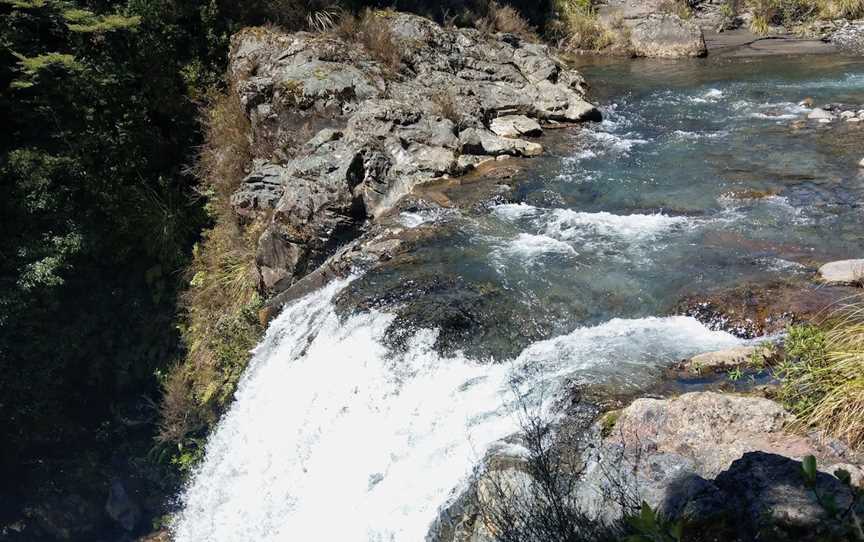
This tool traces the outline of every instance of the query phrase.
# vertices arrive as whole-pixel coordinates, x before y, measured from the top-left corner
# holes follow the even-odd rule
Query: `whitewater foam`
[[[433,209],[429,209],[412,212],[406,211],[401,212],[399,216],[399,222],[407,228],[415,228],[423,225],[441,222],[458,215],[458,211],[454,209],[437,208]]]
[[[314,293],[286,308],[271,326],[240,383],[235,401],[207,442],[206,455],[182,496],[183,509],[173,529],[177,542],[226,541],[338,540],[342,542],[422,541],[439,508],[462,489],[477,461],[503,438],[519,430],[512,382],[519,382],[519,391],[552,402],[565,376],[637,383],[647,378],[646,368],[698,352],[736,344],[738,340],[727,334],[709,330],[691,318],[680,317],[615,320],[532,345],[512,363],[477,363],[459,354],[444,359],[432,349],[437,333],[423,329],[412,338],[402,354],[390,353],[382,344],[383,335],[394,316],[375,311],[339,319],[330,300],[346,284],[345,280]]]
[[[621,152],[629,152],[634,146],[647,144],[649,141],[645,139],[635,137],[621,136],[609,132],[589,130],[588,135],[606,147]]]

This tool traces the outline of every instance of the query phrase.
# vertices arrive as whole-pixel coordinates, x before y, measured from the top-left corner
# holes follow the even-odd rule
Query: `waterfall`
[[[637,382],[646,369],[692,353],[738,343],[731,335],[710,330],[686,317],[615,319],[595,327],[578,328],[569,334],[533,344],[514,360],[501,363],[477,362],[460,355],[445,358],[433,351],[436,330],[420,330],[398,354],[381,345],[384,333],[395,317],[375,311],[339,318],[331,300],[348,281],[337,281],[287,307],[271,325],[241,381],[234,402],[208,440],[205,458],[181,496],[183,508],[173,529],[177,542],[321,540],[347,542],[421,542],[438,509],[459,492],[474,466],[495,442],[519,430],[511,383],[513,373],[518,371],[523,392],[559,383],[566,377]]]

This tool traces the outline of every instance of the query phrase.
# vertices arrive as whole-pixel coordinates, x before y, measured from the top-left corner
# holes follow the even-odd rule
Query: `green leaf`
[[[817,468],[816,458],[812,455],[808,455],[802,459],[802,468],[805,480],[808,485],[814,484],[816,480]]]
[[[847,485],[851,485],[851,474],[846,470],[841,468],[834,471],[834,476],[842,482]]]
[[[652,528],[656,526],[656,515],[655,513],[647,502],[643,501],[642,504],[640,514],[640,518],[646,527]]]

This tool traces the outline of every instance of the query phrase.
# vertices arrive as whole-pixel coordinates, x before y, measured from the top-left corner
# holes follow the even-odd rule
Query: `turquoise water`
[[[532,342],[617,317],[628,318],[669,314],[683,296],[742,283],[777,278],[810,279],[820,263],[864,254],[863,173],[856,164],[864,155],[864,128],[848,123],[792,125],[804,119],[810,108],[798,104],[808,97],[817,105],[840,102],[854,109],[864,108],[864,62],[814,57],[806,61],[772,58],[744,61],[613,62],[582,67],[605,116],[603,123],[552,135],[543,140],[550,152],[517,176],[514,202],[483,210],[405,215],[402,222],[438,232],[414,250],[410,263],[387,266],[362,278],[356,287],[373,298],[422,301],[422,309],[407,307],[404,322],[427,327],[465,327],[465,333],[443,334],[442,348],[466,348],[479,356],[510,357]],[[453,305],[470,316],[454,323]]]

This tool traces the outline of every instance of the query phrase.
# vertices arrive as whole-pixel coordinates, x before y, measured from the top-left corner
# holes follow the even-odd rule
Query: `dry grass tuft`
[[[215,227],[203,233],[201,241],[193,248],[193,260],[188,270],[189,286],[181,296],[180,303],[184,313],[180,327],[186,349],[186,357],[166,375],[163,381],[164,394],[160,408],[161,419],[158,440],[163,444],[177,444],[179,462],[183,468],[191,462],[187,450],[199,448],[190,445],[218,416],[230,400],[240,375],[250,356],[249,352],[259,340],[262,330],[257,318],[257,310],[261,302],[257,289],[258,282],[255,264],[257,240],[266,221],[264,217],[251,223],[241,223],[230,207],[230,197],[242,181],[252,157],[249,139],[249,122],[235,92],[213,93],[201,116],[206,136],[193,170],[199,178],[201,192],[207,199],[207,207],[214,219]]]
[[[864,17],[864,0],[820,0],[819,5],[820,16],[831,19],[837,18],[856,19]]]
[[[448,119],[454,123],[457,127],[461,126],[463,119],[457,105],[456,100],[452,93],[442,91],[432,96],[431,100],[440,115],[444,118]]]
[[[553,29],[553,34],[557,36],[563,45],[571,49],[589,51],[598,51],[615,45],[617,35],[622,38],[626,37],[626,33],[622,32],[614,33],[612,29],[608,28],[597,18],[596,13],[590,1],[582,0],[557,0],[558,20]],[[618,44],[625,48],[625,44]]]
[[[864,16],[864,0],[747,0],[746,5],[752,13],[751,30],[759,34],[767,34],[771,25],[783,25],[788,27],[816,19],[833,19],[840,18],[853,19]]]
[[[236,93],[232,91],[222,92],[211,90],[208,94],[207,102],[202,108],[201,121],[204,127],[205,139],[204,144],[200,147],[196,161],[192,171],[200,182],[199,191],[208,199],[208,210],[216,217],[225,216],[229,209],[228,204],[231,195],[240,184],[246,173],[246,169],[252,158],[250,135],[251,131],[250,123]]]
[[[682,19],[690,19],[693,15],[693,9],[688,0],[664,0],[660,5],[660,11],[671,14],[676,15]]]
[[[345,12],[333,29],[334,34],[346,41],[360,44],[367,50],[371,57],[380,62],[389,70],[395,73],[401,70],[402,62],[402,56],[400,48],[394,43],[390,29],[387,11],[365,9],[360,16]]]
[[[539,41],[535,28],[531,26],[525,18],[514,8],[508,5],[502,6],[493,1],[488,5],[488,12],[486,16],[479,19],[476,23],[476,27],[482,32],[486,34],[501,33],[507,33],[515,35],[526,41],[535,42]]]
[[[819,327],[807,326],[795,326],[790,328],[786,343],[787,357],[776,373],[781,379],[781,399],[799,418],[803,425],[821,427],[831,435],[844,439],[850,446],[860,449],[864,446],[864,302],[858,301],[833,313],[827,323]]]

